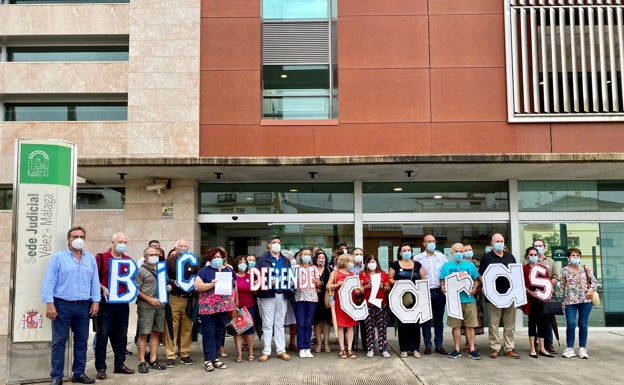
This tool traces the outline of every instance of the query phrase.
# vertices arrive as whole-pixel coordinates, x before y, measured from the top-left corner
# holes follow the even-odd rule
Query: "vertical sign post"
[[[45,317],[46,307],[41,301],[41,283],[48,263],[53,254],[67,247],[66,232],[73,225],[75,212],[76,178],[77,163],[75,144],[59,140],[17,139],[15,150],[16,157],[13,210],[12,281],[10,286],[11,304],[9,326],[9,350],[7,356],[7,380],[11,383],[49,377],[49,359],[52,335],[51,330],[51,321]]]

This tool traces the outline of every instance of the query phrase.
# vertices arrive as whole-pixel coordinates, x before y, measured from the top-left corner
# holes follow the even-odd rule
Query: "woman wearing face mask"
[[[544,344],[544,341],[549,315],[542,315],[543,304],[542,300],[537,297],[537,287],[531,285],[529,276],[531,271],[534,266],[538,265],[538,253],[537,249],[533,247],[526,248],[525,258],[528,262],[523,267],[525,286],[526,294],[527,292],[528,303],[522,307],[523,312],[528,315],[528,332],[530,347],[529,357],[538,358],[538,355],[553,358],[554,356],[547,351]],[[535,349],[535,338],[537,334],[538,340],[538,353]],[[548,278],[548,271],[542,277]]]
[[[347,313],[342,310],[340,299],[338,292],[344,281],[348,277],[355,276],[353,257],[351,254],[343,254],[338,257],[336,264],[337,269],[331,275],[327,286],[329,290],[333,291],[334,295],[337,328],[336,332],[340,348],[339,355],[341,359],[349,358],[356,359],[356,354],[352,350],[354,335],[354,327],[359,322],[352,319]],[[345,330],[347,339],[346,352],[345,349]]]
[[[566,339],[567,347],[561,355],[566,358],[570,358],[575,356],[574,346],[575,342],[575,330],[578,323],[579,330],[579,349],[578,354],[580,358],[589,359],[587,348],[588,326],[589,317],[593,306],[591,300],[594,292],[597,288],[598,282],[591,270],[585,265],[581,265],[581,251],[577,248],[570,248],[567,252],[568,265],[561,270],[561,289],[563,297],[563,303],[566,320]]]
[[[238,305],[238,299],[236,287],[237,278],[233,269],[223,263],[227,259],[227,255],[222,248],[215,247],[210,249],[206,253],[206,258],[211,264],[202,268],[195,278],[195,289],[199,294],[199,313],[201,320],[203,338],[202,339],[205,367],[205,371],[211,371],[215,368],[224,369],[228,366],[219,360],[219,351],[228,319],[228,313],[236,309]],[[231,273],[232,283],[231,293],[227,295],[216,294],[215,289],[217,281],[216,273]]]
[[[312,264],[312,252],[311,248],[302,248],[298,254],[299,262],[299,269],[298,273],[299,279],[299,284],[294,296],[295,301],[294,310],[296,321],[296,339],[299,351],[300,358],[312,358],[311,347],[311,341],[312,323],[315,309],[318,301],[318,297],[316,288],[320,283],[319,277],[316,269]]]
[[[420,279],[425,279],[426,275],[423,266],[418,262],[412,260],[412,248],[410,243],[402,243],[397,251],[397,260],[391,263],[389,271],[389,280],[391,285],[394,285],[397,281],[406,279],[414,282]],[[415,358],[422,358],[419,352],[420,338],[420,323],[403,323],[397,320],[398,326],[398,338],[401,358],[406,358],[410,351]]]
[[[380,269],[379,263],[375,255],[368,255],[364,263],[365,268],[359,275],[365,300],[369,300],[373,288],[371,276],[379,275],[379,285],[375,298],[380,299],[381,308],[369,302],[368,303],[368,316],[365,320],[366,342],[367,357],[373,358],[375,349],[375,331],[377,331],[378,341],[378,348],[383,357],[389,358],[390,354],[387,350],[388,346],[386,336],[387,331],[388,311],[387,293],[390,291],[390,283],[388,274]]]
[[[236,270],[236,285],[238,296],[238,306],[241,308],[246,306],[253,319],[255,312],[254,297],[251,288],[251,282],[249,270],[249,263],[246,256],[243,255],[236,258],[235,262]],[[254,341],[253,337],[254,331],[254,326],[239,335],[235,335],[234,340],[237,352],[236,362],[242,362],[243,341],[245,343],[249,352],[248,359],[251,362],[255,360],[255,357],[253,353]]]
[[[315,353],[320,353],[324,347],[325,352],[331,352],[329,340],[330,326],[332,322],[331,315],[331,310],[325,306],[325,302],[324,300],[328,282],[331,273],[327,263],[327,257],[324,251],[320,249],[315,252],[313,259],[313,263],[316,267],[319,279],[319,283],[316,288],[318,301],[315,310],[313,320],[314,330],[316,338],[317,344],[315,348]]]

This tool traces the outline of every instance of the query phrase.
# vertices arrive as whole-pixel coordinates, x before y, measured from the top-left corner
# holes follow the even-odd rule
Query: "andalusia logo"
[[[47,153],[40,150],[35,151],[31,152],[28,158],[28,176],[33,178],[42,177],[44,178],[49,176],[49,158]]]

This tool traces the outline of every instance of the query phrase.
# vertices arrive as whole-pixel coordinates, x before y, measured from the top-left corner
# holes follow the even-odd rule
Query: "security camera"
[[[145,187],[147,191],[157,191],[157,192],[160,196],[161,192],[161,190],[165,188],[167,186],[163,183],[154,183],[156,184],[152,184],[148,185]]]
[[[238,216],[232,216],[232,218],[234,221],[238,220]]]

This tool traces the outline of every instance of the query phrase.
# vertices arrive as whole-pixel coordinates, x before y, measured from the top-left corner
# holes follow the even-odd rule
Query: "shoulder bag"
[[[599,306],[600,304],[600,298],[598,293],[597,290],[594,290],[593,295],[591,301],[593,306]],[[589,268],[585,265],[584,264],[584,269],[586,277],[586,280],[588,288],[590,287],[591,283],[591,279],[588,272]]]

